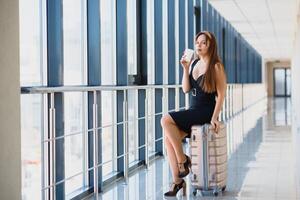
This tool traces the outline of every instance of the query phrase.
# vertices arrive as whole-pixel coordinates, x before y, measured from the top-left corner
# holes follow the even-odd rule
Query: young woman
[[[190,109],[176,112],[172,112],[162,117],[161,124],[165,134],[165,145],[172,173],[173,183],[169,191],[164,194],[166,196],[175,196],[180,189],[183,188],[183,196],[186,192],[186,184],[183,178],[188,175],[190,171],[191,161],[189,157],[183,153],[182,140],[183,138],[190,137],[192,125],[210,123],[217,133],[218,132],[219,126],[218,116],[222,107],[226,91],[226,77],[223,65],[218,54],[215,36],[210,32],[204,31],[198,33],[195,38],[195,52],[197,58],[191,61],[187,61],[185,53],[182,57],[180,62],[183,68],[182,88],[184,93],[191,91],[192,92],[190,104]]]

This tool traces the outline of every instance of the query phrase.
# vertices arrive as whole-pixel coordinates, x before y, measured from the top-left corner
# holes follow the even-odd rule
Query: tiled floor
[[[300,193],[299,180],[296,169],[300,170],[300,168],[296,168],[296,155],[295,151],[300,144],[294,139],[300,136],[292,132],[291,126],[290,99],[279,98],[273,99],[263,100],[236,116],[227,123],[228,143],[228,178],[226,191],[220,197],[203,197],[199,193],[195,198],[191,193],[190,188],[187,197],[183,197],[179,193],[175,199],[274,199],[282,200],[293,199],[300,199]],[[163,193],[168,190],[171,178],[168,163],[163,157],[154,162],[148,170],[143,169],[139,171],[134,175],[130,177],[128,186],[121,182],[108,191],[98,195],[99,199],[108,199],[119,200],[123,199],[132,200],[155,199],[164,199]],[[189,178],[186,179],[189,187]],[[188,153],[188,144],[186,148]],[[94,196],[89,199],[94,199]]]

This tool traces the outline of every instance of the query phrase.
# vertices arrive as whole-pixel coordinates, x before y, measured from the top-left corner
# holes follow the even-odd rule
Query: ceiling
[[[299,0],[208,0],[211,4],[225,19],[229,21],[242,36],[262,55],[264,60],[288,60],[292,58],[293,43],[296,27],[296,16]]]

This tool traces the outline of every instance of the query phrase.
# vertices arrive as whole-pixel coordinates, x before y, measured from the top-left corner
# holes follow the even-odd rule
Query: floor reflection
[[[282,126],[291,125],[291,98],[279,97],[277,97],[271,100],[271,101],[273,105],[273,124],[276,126]]]
[[[291,124],[290,115],[291,110],[290,99],[278,98],[273,99],[266,99],[259,102],[237,115],[227,123],[228,139],[228,175],[227,188],[223,195],[219,197],[201,197],[200,194],[194,198],[189,189],[187,198],[178,194],[176,199],[299,199],[299,188],[296,187],[296,180],[295,155],[292,143],[293,143],[290,125]],[[168,190],[171,180],[171,176],[168,164],[166,160],[162,158],[155,161],[148,170],[143,169],[139,171],[134,175],[130,177],[128,186],[121,182],[117,184],[111,189],[99,195],[100,199],[134,199],[163,199],[163,193]],[[186,180],[190,189],[189,178],[186,178]],[[188,152],[188,143],[185,147],[186,152]]]

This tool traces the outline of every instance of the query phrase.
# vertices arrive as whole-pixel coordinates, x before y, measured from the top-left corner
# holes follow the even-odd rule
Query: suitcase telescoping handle
[[[204,186],[204,190],[208,190],[209,184],[208,175],[209,173],[208,168],[208,142],[207,138],[208,132],[209,130],[207,125],[203,125],[205,126],[202,126],[202,131],[203,153],[203,170]]]

